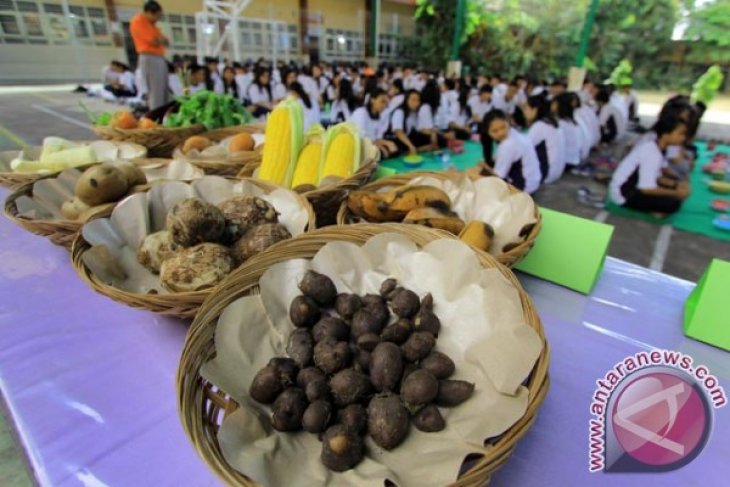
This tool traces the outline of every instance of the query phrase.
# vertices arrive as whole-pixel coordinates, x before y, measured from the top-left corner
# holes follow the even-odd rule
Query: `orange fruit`
[[[151,119],[146,117],[142,117],[139,122],[139,128],[143,129],[156,128],[159,126],[158,123]]]
[[[138,127],[138,121],[131,112],[127,111],[120,111],[113,114],[110,126],[114,128],[125,129],[133,129]]]
[[[189,152],[194,149],[201,151],[211,146],[212,142],[208,138],[201,136],[190,136],[185,142],[182,149],[183,154],[187,154]]]
[[[229,152],[250,151],[254,149],[255,143],[254,139],[250,134],[246,133],[242,133],[235,136],[230,140],[229,145]]]

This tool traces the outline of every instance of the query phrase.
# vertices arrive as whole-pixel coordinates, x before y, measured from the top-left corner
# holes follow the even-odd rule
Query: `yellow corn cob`
[[[311,185],[316,186],[318,182],[320,161],[322,146],[322,142],[311,142],[305,146],[303,150],[300,152],[293,178],[291,187],[296,188],[303,185]]]
[[[327,152],[322,177],[335,176],[346,178],[352,174],[353,167],[352,163],[355,151],[355,144],[353,135],[349,133],[343,132],[336,136],[332,141]]]
[[[300,104],[295,100],[288,99],[281,102],[272,112],[266,124],[265,141],[261,167],[258,174],[259,179],[270,181],[280,185],[289,186],[303,139],[302,126],[302,112]]]

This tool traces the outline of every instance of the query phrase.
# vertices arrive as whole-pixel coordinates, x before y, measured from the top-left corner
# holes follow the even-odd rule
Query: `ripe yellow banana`
[[[468,222],[462,231],[459,235],[459,238],[479,250],[488,251],[494,236],[494,231],[491,225],[481,221],[473,220]]]
[[[434,208],[427,207],[413,209],[408,213],[402,223],[411,223],[418,224],[433,228],[442,229],[457,235],[463,230],[465,223],[454,212],[445,212]]]

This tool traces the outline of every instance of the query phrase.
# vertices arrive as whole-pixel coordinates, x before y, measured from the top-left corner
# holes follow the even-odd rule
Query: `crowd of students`
[[[638,99],[629,86],[616,87],[586,81],[579,92],[570,92],[563,81],[542,82],[526,75],[507,80],[498,75],[453,77],[399,66],[384,66],[376,71],[363,64],[337,64],[325,63],[302,66],[280,62],[271,67],[265,60],[243,64],[208,58],[202,65],[189,58],[177,58],[169,66],[169,91],[176,95],[204,90],[230,94],[246,105],[255,117],[263,119],[279,101],[288,96],[295,96],[303,105],[305,130],[314,123],[334,123],[350,121],[357,125],[363,135],[372,139],[384,158],[417,153],[443,147],[452,139],[481,140],[485,161],[497,175],[520,189],[532,193],[542,185],[557,182],[565,172],[583,173],[592,150],[599,147],[619,158],[635,140],[635,145],[612,178],[610,196],[618,204],[659,213],[675,211],[674,200],[681,199],[685,187],[680,183],[673,189],[659,185],[669,179],[681,177],[683,173],[658,160],[660,153],[672,152],[686,164],[689,156],[673,147],[682,145],[678,125],[685,126],[685,132],[696,132],[699,116],[686,98],[679,97],[669,101],[652,132],[638,139],[628,133],[637,119]],[[131,75],[123,68],[123,87],[112,85],[115,90],[128,88]],[[138,77],[132,93],[145,93]],[[661,167],[662,177],[654,177],[656,166]],[[113,62],[111,74],[117,74],[119,69]],[[653,143],[652,150],[643,145]],[[652,162],[644,162],[650,154]]]

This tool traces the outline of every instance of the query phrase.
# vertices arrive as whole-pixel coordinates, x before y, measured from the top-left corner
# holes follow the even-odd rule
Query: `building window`
[[[2,29],[3,34],[10,35],[21,35],[20,27],[16,18],[15,15],[0,15],[0,26]]]
[[[26,35],[36,37],[41,37],[44,35],[41,22],[40,16],[36,14],[23,14],[23,23],[25,27]]]

